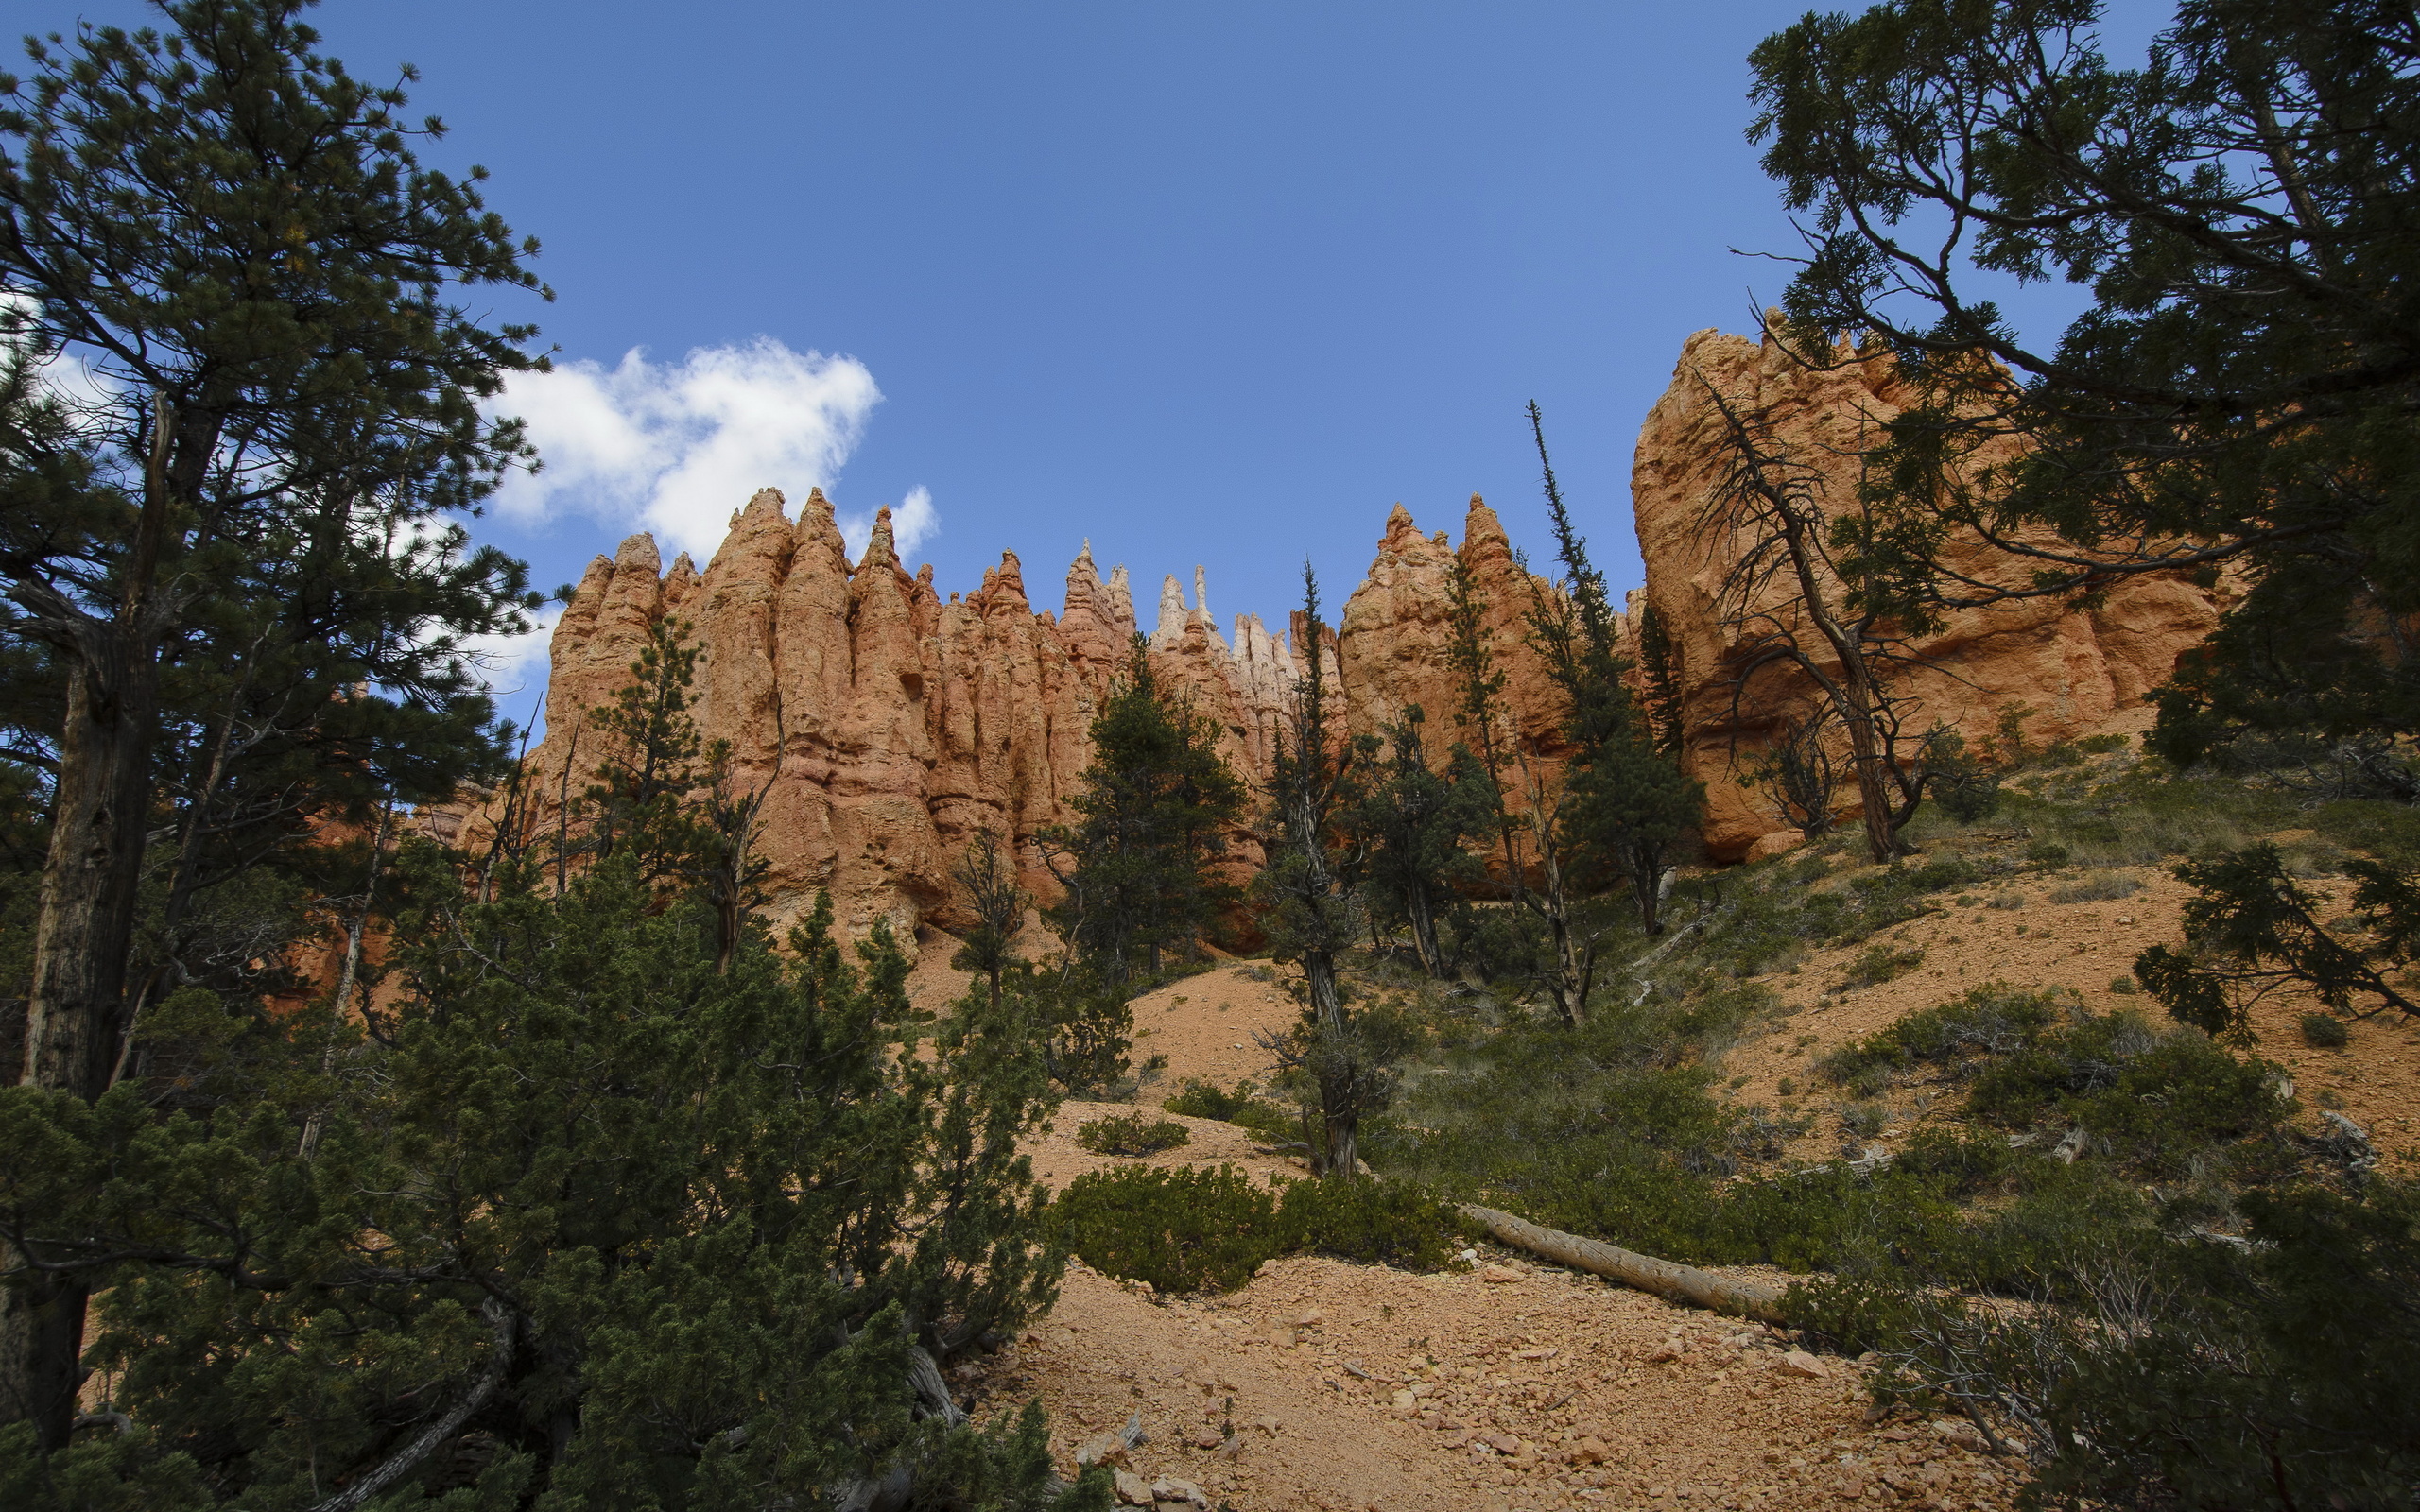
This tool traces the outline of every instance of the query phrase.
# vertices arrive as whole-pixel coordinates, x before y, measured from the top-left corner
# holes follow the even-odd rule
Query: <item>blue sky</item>
[[[1787,269],[1731,250],[1786,250],[1793,240],[1744,133],[1748,49],[1806,9],[1802,0],[1697,4],[874,4],[331,0],[314,14],[331,50],[366,77],[417,63],[414,109],[441,112],[454,132],[429,158],[492,168],[491,204],[544,246],[538,266],[560,299],[534,313],[568,374],[530,404],[548,418],[550,471],[480,526],[551,589],[643,520],[704,541],[754,485],[825,482],[845,516],[918,498],[941,589],[971,589],[1004,547],[1020,553],[1037,605],[1055,608],[1065,565],[1087,536],[1102,564],[1128,563],[1148,620],[1162,575],[1206,565],[1214,610],[1283,617],[1307,556],[1338,607],[1366,569],[1390,506],[1403,501],[1426,528],[1457,527],[1468,494],[1484,492],[1522,543],[1541,549],[1544,513],[1521,406],[1540,402],[1564,489],[1617,590],[1639,580],[1627,483],[1636,430],[1694,329],[1746,330]],[[9,33],[70,25],[70,6],[0,0]],[[129,0],[87,0],[94,20],[139,20]],[[2137,44],[2161,7],[2126,7]]]

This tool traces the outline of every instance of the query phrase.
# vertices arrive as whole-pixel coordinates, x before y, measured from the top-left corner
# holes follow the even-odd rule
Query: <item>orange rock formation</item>
[[[702,575],[683,556],[664,573],[652,539],[636,535],[590,567],[554,633],[548,738],[529,758],[534,787],[549,798],[583,787],[597,754],[581,712],[610,700],[657,620],[677,616],[701,649],[697,714],[703,734],[732,742],[741,782],[770,784],[761,837],[777,928],[828,888],[850,935],[886,917],[904,941],[926,922],[954,923],[950,868],[974,832],[987,828],[1013,836],[1026,885],[1046,897],[1056,891],[1031,837],[1073,816],[1067,803],[1089,759],[1087,730],[1138,626],[1124,568],[1102,579],[1087,546],[1069,569],[1060,610],[1035,610],[1012,553],[971,593],[938,596],[927,567],[912,576],[898,560],[887,511],[855,565],[820,490],[791,522],[777,490],[752,498]],[[1633,497],[1651,602],[1682,647],[1688,768],[1707,784],[1705,839],[1712,857],[1735,859],[1778,825],[1758,796],[1732,781],[1734,745],[1756,746],[1775,711],[1805,699],[1806,689],[1783,686],[1745,717],[1734,717],[1717,595],[1734,543],[1699,524],[1715,475],[1718,436],[1698,377],[1768,414],[1781,435],[1814,453],[1894,412],[1910,396],[1886,361],[1817,373],[1792,367],[1773,345],[1706,332],[1692,337],[1638,441]],[[1533,593],[1553,589],[1524,573],[1495,513],[1474,495],[1459,549],[1394,508],[1370,571],[1318,649],[1342,691],[1348,730],[1372,735],[1416,703],[1426,713],[1426,744],[1440,758],[1456,739],[1457,675],[1449,662],[1449,576],[1457,554],[1470,565],[1506,690],[1507,730],[1548,768],[1561,753],[1560,707],[1524,629]],[[2143,697],[2216,620],[2218,596],[2171,580],[2131,583],[2088,610],[2044,603],[1957,619],[1920,650],[1941,668],[1919,682],[1925,716],[1981,735],[2004,703],[2031,702],[2035,738],[2068,735]],[[1283,639],[1249,614],[1219,632],[1198,569],[1190,606],[1177,578],[1166,579],[1148,644],[1158,671],[1219,721],[1224,756],[1248,778],[1268,774],[1287,696],[1303,671],[1306,634],[1297,614]],[[1830,488],[1845,501],[1853,459],[1832,457]],[[1243,839],[1236,866],[1255,860]]]
[[[1705,391],[1709,382],[1737,407],[1766,417],[1779,440],[1824,473],[1826,507],[1842,510],[1855,501],[1858,442],[1915,398],[1889,358],[1879,356],[1817,372],[1795,363],[1775,344],[1705,330],[1687,338],[1671,384],[1642,427],[1634,467],[1634,505],[1646,573],[1645,595],[1680,646],[1687,768],[1706,785],[1705,843],[1715,859],[1737,859],[1782,824],[1761,795],[1736,782],[1734,754],[1760,747],[1775,718],[1807,704],[1807,685],[1778,679],[1735,716],[1732,683],[1738,645],[1721,625],[1720,584],[1746,543],[1705,524],[1703,511],[1720,467],[1722,427]],[[2131,579],[2090,607],[2044,598],[1953,615],[1938,633],[1909,647],[1924,667],[1902,675],[1899,685],[1916,697],[1913,725],[1946,724],[1971,741],[1993,732],[1998,710],[2023,703],[2034,708],[2024,728],[2034,742],[2067,738],[2144,699],[2170,676],[2177,657],[2214,628],[2227,595],[2171,576]],[[1977,542],[1961,565],[1997,581],[2021,582],[2029,567],[2009,558],[1989,561]],[[1841,798],[1855,813],[1853,786]]]

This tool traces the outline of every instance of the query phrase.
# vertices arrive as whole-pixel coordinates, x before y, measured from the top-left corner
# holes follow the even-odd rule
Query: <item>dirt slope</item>
[[[1836,1359],[1789,1364],[1787,1339],[1538,1264],[1487,1246],[1470,1271],[1426,1276],[1308,1257],[1273,1262],[1241,1291],[1217,1298],[1166,1298],[1072,1264],[1057,1310],[999,1356],[965,1369],[959,1382],[978,1414],[1039,1398],[1051,1413],[1063,1469],[1081,1442],[1139,1414],[1149,1437],[1128,1461],[1138,1485],[1168,1477],[1201,1486],[1207,1505],[1257,1509],[1461,1509],[1626,1506],[1823,1507],[1876,1498],[1918,1506],[2002,1508],[2014,1486],[2006,1467],[1962,1448],[1931,1425],[1868,1425],[1855,1365]],[[1253,963],[1236,963],[1137,1000],[1138,1053],[1170,1057],[1146,1106],[1190,1075],[1226,1083],[1267,1068],[1248,1031],[1285,1023],[1294,1006]],[[1150,1159],[1154,1164],[1234,1162],[1261,1177],[1301,1167],[1252,1150],[1234,1125],[1184,1118],[1193,1143]],[[1114,1161],[1083,1152],[1071,1137],[1080,1123],[1116,1108],[1071,1102],[1035,1149],[1036,1170],[1052,1186]]]

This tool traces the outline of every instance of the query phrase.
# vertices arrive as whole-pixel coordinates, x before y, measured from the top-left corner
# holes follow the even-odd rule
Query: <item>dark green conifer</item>
[[[1135,636],[1127,666],[1090,726],[1094,757],[1081,776],[1082,790],[1068,800],[1080,817],[1075,824],[1044,833],[1045,850],[1067,893],[1049,918],[1063,938],[1113,990],[1160,971],[1165,952],[1188,949],[1210,929],[1234,894],[1210,870],[1244,804],[1242,785],[1216,750],[1216,723],[1165,686],[1151,664],[1146,641]]]
[[[344,1506],[433,1495],[481,1512],[531,1504],[612,1508],[861,1504],[893,1477],[907,1507],[1107,1508],[1105,1486],[1062,1494],[1039,1412],[974,1426],[952,1400],[939,1368],[1049,1303],[1060,1269],[1021,1143],[1052,1109],[1038,1029],[1019,997],[974,990],[939,1024],[910,1010],[905,960],[884,925],[847,949],[822,899],[780,952],[755,919],[726,947],[720,899],[674,859],[717,827],[697,797],[667,791],[620,808],[614,844],[555,888],[552,858],[537,848],[499,860],[480,893],[468,859],[411,841],[390,897],[395,972],[365,1037],[325,1010],[278,1019],[198,989],[173,996],[144,1031],[188,1069],[175,1111],[154,1106],[167,1087],[129,1079],[95,1102],[32,1085],[0,1091],[0,1241],[104,1297],[94,1355],[130,1428],[43,1452],[29,1422],[0,1427],[0,1494],[12,1508]],[[646,739],[667,752],[695,748],[673,657],[658,656],[617,708],[648,710]]]
[[[1457,743],[1443,773],[1430,767],[1420,737],[1426,713],[1413,704],[1377,738],[1364,737],[1360,758],[1370,770],[1366,792],[1350,819],[1367,853],[1365,890],[1375,917],[1408,929],[1423,969],[1435,977],[1446,976],[1449,968],[1440,931],[1441,922],[1456,907],[1461,890],[1478,883],[1483,868],[1466,848],[1470,841],[1494,837],[1495,788],[1473,751]]]

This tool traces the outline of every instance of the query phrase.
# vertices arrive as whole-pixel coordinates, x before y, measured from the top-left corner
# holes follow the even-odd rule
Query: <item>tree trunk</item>
[[[118,1053],[125,979],[146,834],[149,731],[157,699],[152,658],[119,633],[105,641],[114,664],[77,663],[70,672],[51,835],[36,927],[34,970],[21,1081],[92,1101],[105,1090]],[[0,1423],[30,1419],[44,1451],[64,1446],[76,1413],[87,1294],[80,1279],[62,1277],[21,1290],[0,1291]]]
[[[1800,588],[1802,607],[1841,663],[1842,685],[1834,702],[1850,734],[1870,853],[1876,863],[1888,862],[1905,850],[1896,838],[1876,726],[1876,706],[1882,701],[1859,641],[1827,610],[1807,539],[1815,525],[1786,506],[1780,506],[1782,533]]]
[[[1416,884],[1406,891],[1407,910],[1417,953],[1424,970],[1431,979],[1442,979],[1446,973],[1439,942],[1434,909],[1425,887]]]
[[[81,1277],[56,1276],[32,1280],[27,1285],[0,1292],[0,1424],[28,1419],[35,1425],[38,1446],[46,1452],[65,1446],[76,1414],[82,1375],[80,1354],[88,1297]]]
[[[1547,986],[1565,1025],[1575,1027],[1585,1022],[1591,962],[1583,959],[1585,953],[1575,938],[1554,812],[1525,751],[1520,757],[1541,886],[1532,890],[1523,883],[1518,896],[1548,925],[1553,958]]]
[[[111,635],[110,664],[78,663],[71,670],[52,817],[53,827],[42,886],[22,1082],[95,1099],[103,1090],[113,1059],[147,827],[149,733],[156,709],[156,672],[147,649],[128,645],[129,637]]]
[[[1743,1315],[1783,1327],[1791,1326],[1781,1306],[1782,1293],[1774,1288],[1732,1280],[1692,1267],[1636,1253],[1620,1247],[1538,1226],[1500,1211],[1463,1204],[1460,1213],[1483,1225],[1499,1242],[1538,1254],[1556,1263],[1601,1276],[1670,1299],[1734,1315]]]
[[[36,923],[22,1082],[95,1101],[107,1090],[124,1031],[125,984],[147,829],[158,692],[157,646],[166,616],[157,594],[159,565],[172,517],[171,445],[174,410],[157,399],[141,513],[112,616],[98,620],[68,606],[47,614],[69,664],[47,852]],[[30,1418],[44,1451],[65,1445],[76,1415],[86,1298],[83,1280],[63,1278],[22,1290],[0,1290],[0,1424]],[[187,448],[187,473],[208,463],[216,430],[204,422],[193,434],[212,444]]]
[[[1302,953],[1307,995],[1318,1025],[1320,1042],[1312,1052],[1318,1058],[1313,1070],[1320,1089],[1323,1131],[1322,1176],[1354,1175],[1358,1169],[1357,1145],[1359,1055],[1350,1041],[1333,956],[1327,950],[1313,948]]]

